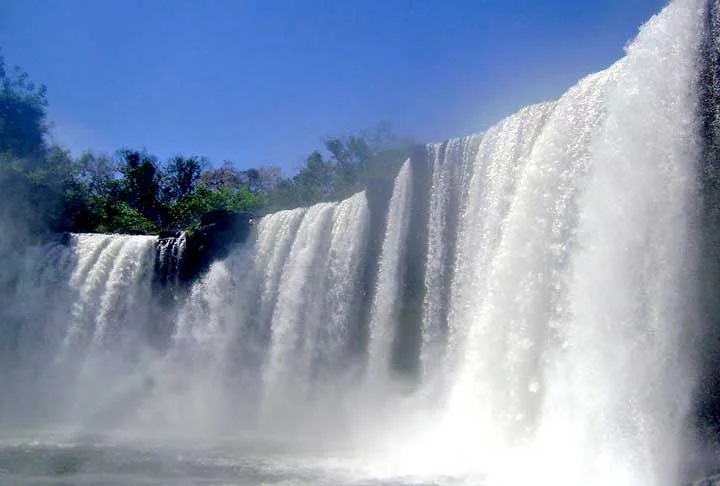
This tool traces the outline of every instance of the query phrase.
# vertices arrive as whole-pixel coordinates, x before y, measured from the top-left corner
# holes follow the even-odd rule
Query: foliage
[[[205,157],[185,157],[178,155],[170,159],[166,164],[163,172],[162,181],[163,179],[162,190],[163,196],[166,201],[175,201],[192,193],[201,178],[202,174],[211,166]]]
[[[144,152],[126,149],[122,149],[119,154],[121,160],[119,170],[122,175],[120,188],[122,198],[130,207],[138,212],[146,219],[156,224],[161,224],[161,209],[160,198],[161,176],[158,170],[156,158]]]
[[[4,58],[0,54],[0,153],[10,154],[20,159],[29,166],[38,163],[45,148],[45,136],[47,132],[46,114],[45,109],[47,105],[45,86],[38,86],[28,80],[28,75],[16,67],[11,72],[6,68]]]
[[[236,189],[224,186],[212,191],[205,187],[198,187],[169,206],[171,226],[182,228],[191,226],[193,222],[198,220],[201,215],[212,210],[219,209],[237,212],[258,210],[258,198],[245,185]]]
[[[384,126],[367,133],[325,139],[323,150],[310,153],[299,173],[285,179],[278,167],[264,167],[241,170],[229,160],[214,168],[205,157],[176,155],[162,164],[159,159],[143,150],[124,148],[113,155],[87,152],[76,158],[60,146],[47,144],[46,99],[45,87],[34,85],[18,68],[9,73],[0,55],[0,189],[6,202],[0,214],[12,213],[15,220],[23,221],[31,228],[47,228],[57,231],[84,231],[150,233],[166,228],[183,229],[196,224],[204,213],[215,209],[262,214],[267,212],[345,198],[378,182],[391,180],[407,154],[411,142],[396,140]]]
[[[146,218],[138,209],[132,207],[125,201],[119,201],[115,204],[109,207],[109,211],[106,230],[111,232],[141,234],[157,232],[158,228],[155,223]]]
[[[50,223],[58,221],[63,211],[62,196],[66,185],[74,178],[74,163],[68,152],[55,145],[48,146],[45,139],[47,133],[46,112],[46,89],[29,81],[28,75],[17,68],[11,70],[6,67],[4,59],[0,54],[0,203],[2,210],[0,216],[4,225],[32,233],[39,233],[47,230]]]
[[[380,182],[385,183],[393,179],[403,161],[409,157],[409,151],[413,144],[410,140],[400,140],[392,136],[385,125],[379,125],[375,130],[350,136],[329,138],[324,141],[325,150],[329,156],[325,156],[319,151],[314,151],[307,157],[305,165],[294,178],[279,180],[268,194],[268,210],[276,210],[308,205],[323,201],[340,200]]]

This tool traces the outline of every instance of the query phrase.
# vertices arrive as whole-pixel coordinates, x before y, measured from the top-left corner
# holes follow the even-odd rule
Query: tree
[[[321,153],[317,151],[313,151],[306,159],[306,165],[293,179],[296,186],[296,193],[298,197],[298,202],[302,205],[306,205],[326,200],[331,196],[333,187],[334,169],[333,164],[329,161],[325,161]]]
[[[265,207],[267,211],[276,211],[300,206],[302,204],[298,195],[297,185],[293,179],[283,179],[285,178],[279,180],[277,184],[267,193],[267,203]]]
[[[219,209],[236,212],[255,212],[258,208],[258,197],[245,186],[235,189],[227,187],[212,190],[199,186],[192,192],[180,198],[170,205],[168,209],[172,226],[179,228],[186,228],[197,222],[204,213]]]
[[[192,157],[174,156],[165,165],[162,179],[163,181],[163,195],[166,201],[173,201],[189,194],[193,191],[200,180],[203,173],[209,168],[209,163],[207,159],[203,157]]]
[[[271,166],[266,166],[258,169],[259,175],[259,186],[258,188],[260,192],[266,194],[270,191],[282,181],[282,172],[279,167]]]
[[[87,151],[81,155],[77,161],[77,177],[80,182],[86,185],[91,197],[100,198],[107,198],[113,195],[117,197],[119,189],[119,184],[118,177],[119,173],[116,162],[112,158],[106,154]]]
[[[74,163],[75,170],[73,179],[67,186],[64,192],[64,210],[62,219],[56,226],[64,230],[85,232],[117,230],[112,219],[121,212],[118,206],[122,199],[122,186],[116,162],[106,154],[92,152],[88,151],[82,154]]]
[[[355,192],[361,190],[364,181],[362,177],[367,168],[367,161],[372,157],[373,152],[367,140],[359,136],[351,136],[343,138],[332,138],[325,141],[326,150],[331,154],[331,161],[334,165],[334,180],[333,182],[334,196],[341,198],[346,197]]]
[[[185,228],[195,223],[203,213],[214,209],[260,212],[310,205],[322,201],[339,200],[367,187],[389,183],[407,154],[410,143],[398,141],[383,125],[370,132],[325,139],[323,152],[315,150],[307,156],[304,166],[294,177],[284,178],[277,167],[264,167],[241,170],[227,160],[219,168],[212,168],[205,157],[172,156],[161,168],[156,158],[144,151],[125,149],[119,151],[115,157],[87,152],[77,159],[59,146],[47,144],[46,89],[29,81],[27,74],[16,68],[11,73],[6,69],[4,59],[0,55],[0,217],[12,227],[81,231],[153,232],[164,227]],[[9,246],[0,240],[0,246]]]
[[[232,162],[225,160],[219,168],[206,171],[201,177],[201,186],[212,191],[225,187],[236,189],[242,186],[243,182],[243,178],[239,171],[233,166]]]
[[[24,232],[27,237],[39,234],[57,225],[63,212],[63,196],[68,184],[73,181],[75,169],[74,162],[69,153],[57,146],[48,146],[45,139],[47,133],[46,112],[46,89],[42,86],[37,86],[28,79],[28,75],[16,67],[11,72],[6,68],[4,58],[0,56],[0,204],[4,208],[0,217],[5,225],[13,227],[18,235]]]
[[[118,152],[122,160],[120,170],[123,176],[122,185],[123,200],[132,208],[136,210],[145,218],[157,226],[161,226],[160,207],[160,175],[157,169],[156,158],[144,152],[125,149]]]
[[[11,74],[6,68],[4,58],[0,54],[0,153],[7,153],[27,163],[38,163],[42,156],[45,149],[45,137],[48,131],[46,120],[46,89],[43,85],[37,86],[28,79],[28,74],[16,67]]]

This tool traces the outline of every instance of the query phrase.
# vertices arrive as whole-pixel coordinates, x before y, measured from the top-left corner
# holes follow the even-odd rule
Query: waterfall
[[[79,260],[70,278],[70,286],[77,296],[74,300],[70,319],[61,350],[62,355],[76,351],[75,347],[85,342],[92,342],[93,347],[102,346],[107,340],[109,334],[122,337],[128,331],[122,327],[133,326],[134,308],[149,292],[150,277],[149,264],[154,256],[153,251],[154,238],[105,235],[77,235],[70,248],[76,247]]]
[[[318,343],[316,356],[318,377],[323,378],[338,372],[348,365],[347,354],[352,351],[349,347],[353,338],[353,326],[358,324],[357,316],[361,302],[359,298],[360,284],[364,270],[362,266],[367,244],[365,240],[369,223],[369,212],[365,193],[360,193],[337,205],[333,218],[330,248],[324,273],[328,281],[325,289],[325,314],[317,321],[332,323],[318,329]]]
[[[0,399],[0,421],[28,415],[59,424],[158,434],[218,435],[267,434],[291,441],[301,437],[347,439],[357,451],[371,451],[398,472],[479,478],[488,486],[518,484],[677,485],[697,379],[694,351],[702,331],[700,268],[703,204],[701,158],[711,150],[703,146],[700,105],[703,29],[708,23],[701,0],[676,0],[645,25],[620,62],[581,80],[559,99],[526,107],[479,134],[422,147],[401,166],[389,191],[359,192],[348,199],[269,214],[252,227],[249,237],[184,288],[179,275],[188,239],[109,235],[72,235],[69,241],[32,248],[13,288],[18,304],[2,311],[8,338],[0,359],[13,367],[3,381],[11,393]],[[158,297],[166,288],[173,288],[171,299]]]
[[[389,374],[391,366],[391,355],[398,313],[398,305],[403,276],[403,253],[409,225],[409,209],[411,201],[411,170],[410,161],[406,161],[397,175],[388,209],[385,236],[378,266],[378,277],[372,305],[367,358],[367,376],[370,386],[375,386],[381,383]]]
[[[697,212],[697,162],[699,155],[696,92],[698,36],[692,26],[701,23],[699,2],[675,2],[643,28],[637,40],[629,47],[627,57],[604,72],[586,78],[555,103],[528,108],[493,127],[482,138],[461,219],[449,320],[452,376],[443,434],[465,440],[448,446],[448,455],[462,455],[469,446],[476,456],[485,458],[495,482],[515,484],[524,480],[563,484],[624,484],[671,484],[683,425],[692,392],[689,355],[683,353],[693,331],[694,224]],[[513,473],[503,461],[512,456],[537,460],[538,467]]]
[[[454,235],[457,223],[462,188],[469,172],[469,163],[474,158],[479,136],[450,140],[446,145],[436,144],[428,147],[428,155],[432,163],[432,178],[428,216],[427,257],[425,269],[421,361],[423,376],[428,379],[435,373],[440,373],[445,342],[443,337],[447,332],[447,304],[449,293],[435,290],[447,288],[452,281],[452,262],[454,258]]]
[[[171,282],[177,285],[180,279],[182,267],[182,260],[187,242],[187,236],[185,232],[180,232],[179,236],[159,238],[157,245],[156,266],[156,272],[164,282]]]
[[[271,338],[268,364],[266,370],[266,389],[274,393],[276,388],[283,390],[292,385],[291,376],[298,378],[296,385],[304,386],[308,383],[307,368],[308,353],[312,353],[313,328],[317,325],[319,316],[315,315],[321,310],[322,303],[312,302],[311,297],[324,295],[322,273],[314,274],[329,251],[327,236],[331,227],[334,204],[327,203],[311,207],[306,213],[294,239],[287,262],[282,272],[277,301],[270,324]]]

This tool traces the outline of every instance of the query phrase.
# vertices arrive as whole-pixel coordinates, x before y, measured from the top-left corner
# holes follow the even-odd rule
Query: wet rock
[[[212,262],[227,257],[233,247],[245,241],[250,233],[255,217],[252,213],[239,213],[221,210],[216,210],[204,214],[201,219],[201,226],[186,235],[187,239],[181,262],[179,278],[183,281],[193,280],[207,270]]]
[[[182,231],[178,230],[163,230],[159,232],[158,237],[159,239],[174,238],[180,238],[182,234]]]

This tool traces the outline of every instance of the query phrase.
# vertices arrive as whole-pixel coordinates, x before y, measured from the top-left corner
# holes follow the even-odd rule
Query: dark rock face
[[[706,26],[701,57],[699,95],[699,114],[701,123],[703,150],[700,165],[702,200],[701,226],[702,230],[701,261],[699,275],[700,323],[700,337],[697,347],[698,368],[700,373],[695,400],[695,417],[697,428],[704,440],[718,442],[720,434],[720,225],[720,0],[709,0],[706,5]]]
[[[228,255],[232,247],[245,241],[250,233],[255,217],[249,213],[237,213],[221,210],[217,210],[204,214],[201,219],[201,226],[187,235],[175,234],[165,236],[166,239],[174,239],[185,238],[181,252],[176,256],[181,260],[175,264],[178,280],[182,282],[191,281],[207,270],[213,261],[224,258]]]
[[[696,480],[690,483],[687,483],[687,486],[720,486],[720,475],[714,475],[705,478]]]
[[[58,237],[58,242],[64,246],[70,246],[71,242],[72,242],[72,238],[71,234],[66,232],[67,233],[61,233]]]
[[[234,246],[243,243],[250,234],[254,218],[250,213],[235,213],[224,211],[214,211],[202,218],[202,225],[191,233],[172,230],[163,231],[158,236],[156,247],[153,284],[153,294],[156,305],[152,307],[153,317],[148,321],[152,324],[146,329],[148,340],[160,349],[168,345],[167,340],[175,326],[179,303],[184,302],[189,291],[191,283],[207,271],[212,262],[226,257]]]
[[[125,234],[134,235],[147,235],[148,233],[147,231],[140,229],[129,229],[125,231]]]
[[[178,230],[161,230],[158,235],[158,239],[163,240],[161,239],[176,238],[180,238],[182,235],[182,231]]]

